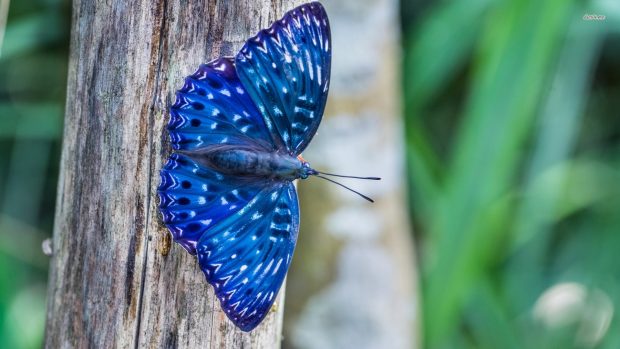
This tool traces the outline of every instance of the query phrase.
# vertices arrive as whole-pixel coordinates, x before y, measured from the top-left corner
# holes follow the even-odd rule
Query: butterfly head
[[[318,174],[318,171],[312,169],[308,161],[306,161],[301,155],[297,155],[297,159],[301,164],[301,168],[299,168],[298,174],[298,178],[303,179],[307,179],[309,176]]]
[[[300,171],[299,178],[303,179],[307,179],[309,176],[318,174],[318,172],[310,167],[310,164],[302,158],[299,160],[302,161],[302,167]]]

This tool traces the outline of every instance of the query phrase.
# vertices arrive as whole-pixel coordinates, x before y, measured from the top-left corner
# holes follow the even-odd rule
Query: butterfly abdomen
[[[282,180],[293,180],[301,177],[304,171],[303,163],[295,157],[273,151],[267,151],[260,149],[246,149],[242,148],[214,146],[205,148],[191,152],[186,152],[185,155],[189,156],[199,163],[223,174],[236,176]]]

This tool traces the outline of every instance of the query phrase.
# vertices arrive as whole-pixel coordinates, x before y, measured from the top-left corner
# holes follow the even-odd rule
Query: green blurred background
[[[4,22],[3,9],[8,4],[8,0],[0,0],[0,110],[0,348],[40,348],[43,339],[48,258],[42,253],[41,242],[51,236],[53,223],[66,85],[70,22],[70,7],[68,1],[54,0],[14,0],[9,2],[8,21]]]
[[[470,0],[403,3],[404,50],[403,79],[411,212],[417,238],[422,281],[424,343],[427,348],[620,348],[620,322],[616,313],[620,308],[620,71],[620,1],[522,0]],[[604,15],[606,20],[583,20],[586,14]]]
[[[620,322],[616,313],[620,308],[620,115],[620,1],[550,0],[501,0],[403,1],[401,5],[403,56],[402,78],[411,218],[417,243],[421,278],[424,348],[620,348]],[[41,253],[41,243],[52,231],[66,80],[71,5],[65,0],[11,1],[5,26],[0,5],[0,38],[4,37],[0,53],[0,348],[40,348],[44,328],[47,258]],[[587,20],[586,14],[604,15],[605,20]]]

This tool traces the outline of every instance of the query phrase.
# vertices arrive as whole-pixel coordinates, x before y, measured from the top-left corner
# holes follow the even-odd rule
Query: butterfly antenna
[[[338,185],[348,190],[357,194],[368,201],[374,203],[374,200],[373,200],[367,196],[364,195],[359,192],[348,187],[344,185],[329,178],[320,176],[321,175],[316,175],[314,176],[328,181]],[[361,178],[359,177],[351,177],[354,178]],[[369,179],[372,178],[376,178],[374,177],[370,177]]]
[[[314,170],[316,173],[324,175],[339,177],[344,178],[364,179],[365,180],[379,180],[382,178],[378,177],[366,177],[352,176],[335,174],[323,172],[315,170]]]

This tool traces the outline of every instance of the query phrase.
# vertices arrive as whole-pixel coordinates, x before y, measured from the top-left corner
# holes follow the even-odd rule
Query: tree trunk
[[[236,329],[221,310],[195,259],[172,241],[158,214],[156,192],[159,181],[158,172],[170,152],[165,126],[167,119],[167,107],[174,99],[174,91],[182,86],[183,78],[196,70],[199,64],[223,55],[234,55],[246,39],[302,1],[296,0],[242,0],[220,1],[138,0],[128,1],[74,0],[64,137],[48,295],[48,308],[45,346],[51,348],[175,347],[200,348],[270,348],[279,347],[283,307],[268,316],[256,330],[248,334]]]

